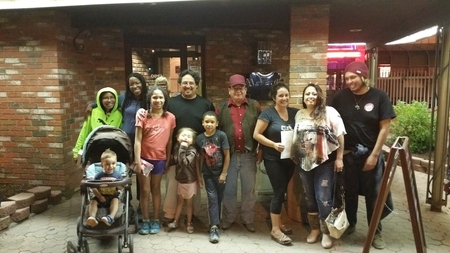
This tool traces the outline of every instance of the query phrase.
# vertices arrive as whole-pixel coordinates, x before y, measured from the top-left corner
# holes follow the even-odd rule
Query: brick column
[[[290,106],[302,108],[302,93],[305,86],[310,82],[318,83],[326,93],[327,61],[326,55],[328,42],[329,24],[329,5],[311,5],[309,6],[292,6],[291,11],[291,27],[290,32],[291,36],[290,53],[290,69],[289,80],[291,99]],[[302,191],[303,189],[298,173],[294,173],[294,175],[288,186],[287,197],[287,214],[291,219],[301,222],[305,221],[306,210]]]
[[[291,36],[290,53],[290,70],[289,81],[291,93],[291,105],[301,107],[302,101],[302,92],[304,87],[310,82],[317,82],[325,93],[326,91],[327,63],[327,59],[326,55],[328,42],[329,30],[329,5],[321,5],[297,6],[293,5],[291,9],[291,25],[290,32]]]

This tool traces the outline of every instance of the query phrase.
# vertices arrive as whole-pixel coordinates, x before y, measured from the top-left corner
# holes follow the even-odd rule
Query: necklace
[[[357,102],[356,97],[355,93],[354,95],[355,105],[355,109],[358,110],[360,110],[360,108],[359,104],[364,97],[367,93],[369,89],[369,88],[368,86],[367,90]]]

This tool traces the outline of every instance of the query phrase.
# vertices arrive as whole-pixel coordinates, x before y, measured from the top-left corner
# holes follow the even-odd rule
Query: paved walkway
[[[360,200],[359,222],[355,233],[335,241],[334,248],[327,250],[323,249],[319,243],[309,245],[305,241],[308,232],[300,223],[291,221],[284,215],[286,222],[292,227],[294,232],[292,236],[293,242],[292,246],[283,246],[278,244],[270,239],[269,228],[268,209],[270,196],[259,196],[256,211],[256,233],[250,233],[240,224],[236,223],[228,230],[221,233],[221,241],[217,244],[209,243],[206,228],[207,223],[205,195],[202,191],[202,215],[195,225],[195,233],[187,234],[183,225],[178,230],[169,233],[162,230],[159,234],[143,236],[138,234],[134,234],[135,252],[141,253],[150,252],[212,252],[216,253],[225,252],[250,252],[254,253],[265,252],[362,252],[367,229],[363,199]],[[66,245],[68,241],[76,241],[77,237],[76,230],[77,217],[79,216],[81,199],[76,193],[72,198],[50,208],[46,211],[38,215],[34,215],[19,224],[14,223],[7,229],[0,232],[0,252],[17,253],[23,253],[66,252]],[[383,233],[387,246],[384,250],[371,249],[371,252],[416,252],[401,170],[398,167],[392,189],[395,205],[395,211],[383,221]],[[441,213],[429,211],[429,205],[425,204],[425,198],[427,174],[416,173],[420,203],[427,246],[427,252],[450,252],[450,211],[449,207],[443,207]],[[96,238],[88,238],[90,252],[118,252],[117,245],[117,237],[100,240]],[[133,205],[138,204],[133,200]],[[129,252],[125,248],[123,252]]]

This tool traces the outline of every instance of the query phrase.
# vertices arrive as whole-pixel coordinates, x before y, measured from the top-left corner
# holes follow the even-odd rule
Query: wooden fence
[[[413,68],[403,69],[393,68],[387,77],[378,77],[376,87],[385,91],[386,91],[394,105],[400,100],[410,104],[413,100],[421,102],[426,102],[430,108],[434,93],[432,87],[434,76],[434,69],[432,68],[424,70],[424,68],[419,68],[411,69]]]

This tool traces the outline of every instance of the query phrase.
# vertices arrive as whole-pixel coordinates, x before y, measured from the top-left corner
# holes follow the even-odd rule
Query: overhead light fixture
[[[357,29],[350,29],[350,32],[354,33],[356,32],[360,32],[363,30],[359,28],[355,28]]]

